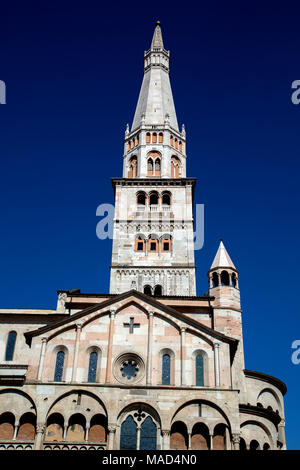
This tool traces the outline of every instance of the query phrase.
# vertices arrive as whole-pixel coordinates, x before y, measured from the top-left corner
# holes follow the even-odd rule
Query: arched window
[[[137,426],[132,416],[128,416],[121,426],[120,450],[136,450],[137,446]]]
[[[170,449],[177,450],[187,450],[188,448],[188,435],[187,428],[185,424],[181,422],[176,422],[172,424],[170,435]]]
[[[6,346],[5,359],[5,361],[12,361],[13,359],[15,347],[16,340],[17,334],[15,331],[10,331],[12,332],[9,332]]]
[[[236,281],[236,274],[234,273],[233,272],[231,277],[232,281],[232,286],[235,287],[236,287],[237,282]]]
[[[218,287],[219,285],[219,277],[217,273],[215,271],[212,276],[213,286],[214,287]]]
[[[88,436],[88,441],[91,442],[106,442],[107,438],[107,419],[104,415],[100,414],[98,414],[93,416],[91,420],[89,433]]]
[[[159,250],[159,242],[156,236],[157,235],[151,235],[149,236],[148,245],[148,252],[158,252]]]
[[[158,205],[159,199],[158,193],[156,192],[152,192],[150,195],[149,201],[149,205],[151,206],[154,205]]]
[[[163,143],[163,133],[159,133],[159,143]]]
[[[250,451],[253,451],[260,450],[260,446],[258,442],[259,441],[253,440],[250,443]]]
[[[183,142],[179,141],[179,151],[182,152],[182,143]]]
[[[98,353],[95,351],[94,351],[90,353],[89,362],[88,378],[88,382],[96,382],[97,370],[98,357]]]
[[[151,296],[152,294],[152,289],[150,285],[145,285],[144,288],[144,294]]]
[[[171,178],[179,178],[179,171],[181,164],[181,163],[178,157],[174,156],[172,156],[171,161]]]
[[[239,450],[244,451],[248,450],[247,449],[246,443],[244,439],[242,438],[240,439]]]
[[[173,137],[171,134],[170,139],[170,145],[173,146]]]
[[[161,162],[159,158],[156,158],[155,163],[155,176],[160,176],[161,174]]]
[[[165,252],[173,250],[172,249],[171,236],[169,235],[163,235],[161,241],[161,251]]]
[[[155,424],[149,415],[144,421],[141,426],[140,441],[140,447],[139,445],[140,450],[155,450],[156,448],[156,443],[157,429]]]
[[[196,357],[196,362],[195,366],[196,372],[196,386],[204,386],[204,364],[203,355],[199,353]]]
[[[139,192],[137,195],[137,204],[140,205],[145,205],[146,203],[146,194],[143,192]]]
[[[128,177],[131,178],[136,178],[137,176],[137,158],[138,157],[134,156],[130,159],[129,166],[129,170]]]
[[[170,385],[170,381],[171,365],[171,359],[169,354],[163,354],[162,359],[162,385]]]
[[[154,288],[154,296],[161,296],[162,294],[162,286],[160,285],[156,285]]]
[[[162,193],[162,204],[165,205],[170,206],[171,202],[171,194],[169,192],[166,192]]]
[[[153,162],[152,158],[148,158],[147,167],[147,175],[149,176],[153,176]]]
[[[76,413],[70,417],[69,422],[66,439],[67,442],[83,442],[85,441],[86,419],[84,416],[79,413]]]
[[[135,141],[133,138],[131,141],[131,149],[133,149],[135,145]]]
[[[178,146],[178,141],[176,137],[175,139],[175,147],[177,150]]]
[[[210,437],[209,436],[209,431],[207,427],[204,423],[196,423],[193,427],[192,431],[191,440],[191,449],[196,450],[208,450],[209,448]]]
[[[15,417],[12,413],[8,412],[6,412],[0,415],[0,439],[3,440],[13,440],[15,421]]]
[[[61,441],[63,440],[64,420],[63,416],[59,413],[53,413],[48,417],[47,422],[47,426],[45,436],[45,441]]]
[[[145,251],[145,245],[146,247],[145,240],[143,237],[144,236],[139,235],[136,239],[135,244],[135,250],[138,251]]]
[[[146,134],[146,143],[150,143],[150,137],[151,137],[149,132],[147,133]]]
[[[213,436],[213,450],[226,450],[226,429],[224,424],[220,423],[215,426]]]
[[[227,271],[222,271],[221,274],[221,285],[224,286],[229,286],[230,282],[229,279],[229,275]]]
[[[135,141],[137,147],[139,144],[139,135],[137,135],[136,138],[136,143]]]
[[[23,415],[22,416],[20,420],[20,425],[18,430],[17,439],[20,440],[34,440],[35,436],[36,420],[36,415],[30,412],[28,412]]]
[[[58,382],[62,381],[63,376],[64,366],[65,353],[64,351],[60,351],[57,353],[56,360],[56,364],[55,368],[54,381]]]
[[[154,133],[152,135],[152,143],[157,143],[157,135],[158,134]]]

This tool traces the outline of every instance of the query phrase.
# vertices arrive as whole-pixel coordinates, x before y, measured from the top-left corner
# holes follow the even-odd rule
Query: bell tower
[[[160,25],[157,21],[150,49],[144,53],[144,75],[131,130],[127,124],[125,133],[123,163],[123,177],[112,179],[115,192],[115,205],[114,232],[110,287],[110,293],[119,293],[134,289],[150,295],[169,295],[196,296],[195,277],[193,220],[193,190],[196,180],[186,177],[186,136],[184,124],[179,132],[169,75],[170,53],[164,47]]]

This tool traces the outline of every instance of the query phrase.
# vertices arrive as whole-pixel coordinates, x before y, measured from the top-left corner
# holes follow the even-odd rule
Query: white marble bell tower
[[[144,53],[144,75],[131,131],[127,125],[125,134],[123,164],[123,177],[112,179],[115,192],[114,234],[110,284],[110,293],[120,293],[133,289],[155,296],[165,295],[188,296],[196,296],[193,230],[193,190],[196,180],[186,177],[186,137],[184,125],[179,131],[169,76],[169,51],[164,49],[160,25],[157,21],[150,49]]]

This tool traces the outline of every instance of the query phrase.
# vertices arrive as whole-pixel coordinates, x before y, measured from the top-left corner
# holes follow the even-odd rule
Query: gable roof
[[[31,331],[24,333],[26,343],[30,345],[32,338],[72,322],[88,314],[92,313],[126,299],[130,297],[134,297],[148,303],[150,305],[155,308],[162,310],[177,319],[184,322],[193,327],[221,341],[229,344],[231,353],[231,358],[233,358],[239,341],[226,335],[203,324],[194,319],[184,315],[173,308],[162,303],[150,296],[135,290],[131,290],[115,296],[101,303],[97,303],[63,319],[58,321]]]

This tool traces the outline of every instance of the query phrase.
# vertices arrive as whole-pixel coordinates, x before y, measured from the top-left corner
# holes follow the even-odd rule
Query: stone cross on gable
[[[134,317],[130,317],[130,323],[124,323],[123,326],[127,328],[129,328],[129,333],[132,334],[134,333],[134,328],[139,328],[140,326],[140,324],[138,323],[134,323]]]

